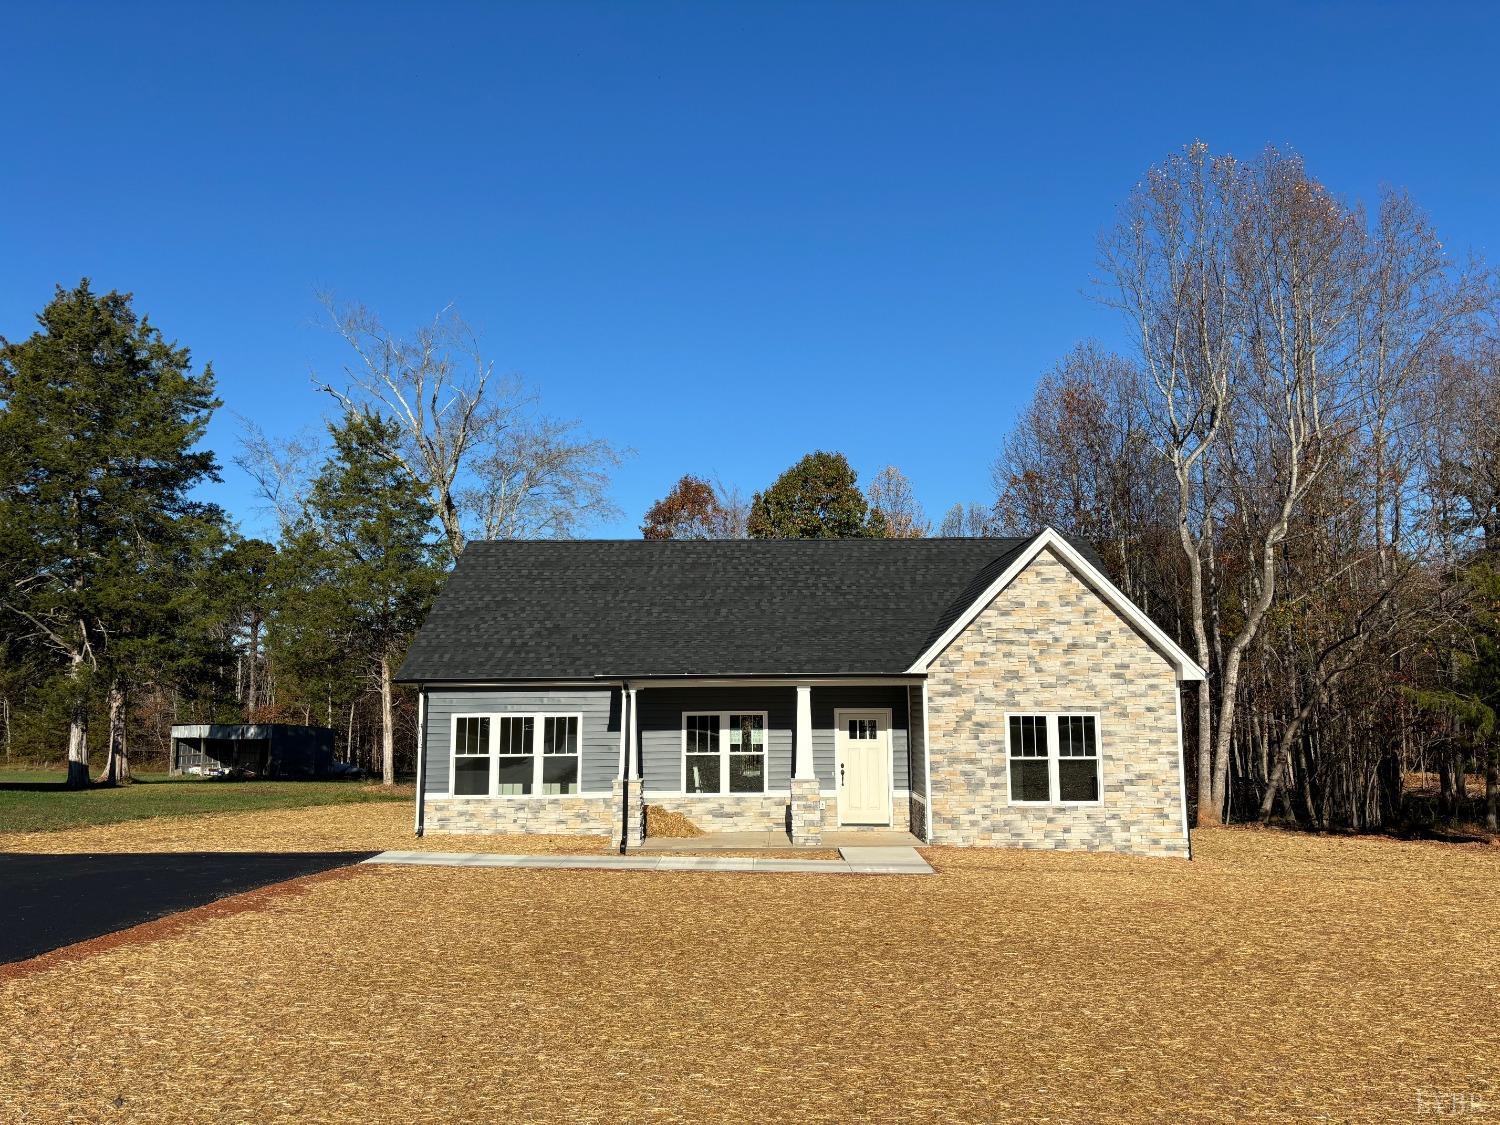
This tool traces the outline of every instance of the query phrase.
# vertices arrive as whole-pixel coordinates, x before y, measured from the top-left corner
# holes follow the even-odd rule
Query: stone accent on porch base
[[[543,798],[459,798],[426,796],[424,803],[424,834],[463,833],[614,835],[617,831],[618,813],[613,811],[616,807],[610,795],[581,795]]]
[[[614,841],[620,842],[623,833],[623,844],[627,850],[640,845],[645,835],[645,807],[642,795],[642,783],[641,779],[624,780],[616,779],[614,783],[613,804],[616,810],[623,810],[625,820],[623,832],[616,826],[613,832]]]
[[[905,802],[908,816],[908,830],[914,835],[921,839],[926,840],[928,831],[926,807],[922,796],[913,792]]]
[[[816,778],[793,778],[790,783],[790,839],[794,846],[816,846],[821,844],[824,820],[823,815],[823,803],[819,783]]]
[[[788,795],[784,793],[768,794],[718,795],[646,795],[645,803],[682,816],[704,831],[744,830],[789,831]]]
[[[644,803],[681,815],[706,832],[723,831],[793,831],[794,804],[792,795],[785,793],[733,795],[658,795],[647,793]],[[838,821],[838,797],[832,792],[819,792],[821,833],[835,830],[862,831],[866,826],[841,826]],[[909,831],[911,823],[910,802],[906,794],[896,794],[892,802],[892,820],[889,826],[868,826],[871,831]]]

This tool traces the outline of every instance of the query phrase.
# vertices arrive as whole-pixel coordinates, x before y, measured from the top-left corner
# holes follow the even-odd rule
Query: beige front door
[[[838,804],[840,824],[852,825],[889,825],[891,821],[891,750],[888,712],[840,710],[835,715],[837,726],[836,739],[839,779]]]

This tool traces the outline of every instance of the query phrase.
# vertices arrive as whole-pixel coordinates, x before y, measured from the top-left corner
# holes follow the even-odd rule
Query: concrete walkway
[[[932,869],[913,847],[842,847],[839,860],[810,860],[775,858],[692,856],[632,853],[624,855],[521,855],[396,851],[383,852],[362,862],[380,864],[477,867],[580,869],[656,871],[732,871],[766,873],[865,874],[933,874]]]

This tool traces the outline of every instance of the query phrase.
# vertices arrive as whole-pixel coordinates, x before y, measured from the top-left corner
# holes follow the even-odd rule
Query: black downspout
[[[625,855],[627,851],[628,821],[630,804],[629,781],[631,748],[628,722],[634,717],[628,715],[629,703],[629,694],[624,682],[621,682],[621,726],[624,751],[622,758],[622,800],[621,837],[619,845],[619,854]]]
[[[425,782],[428,714],[427,713],[427,697],[424,685],[419,685],[419,711],[417,759],[415,836],[420,838],[424,835],[425,821]]]

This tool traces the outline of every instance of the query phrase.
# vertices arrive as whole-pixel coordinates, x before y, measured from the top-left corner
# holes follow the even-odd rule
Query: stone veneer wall
[[[620,818],[613,797],[606,795],[530,799],[425,797],[424,833],[611,834],[617,831]]]
[[[587,796],[535,799],[425,797],[424,833],[601,834],[619,838],[621,803],[620,794],[613,796]],[[731,796],[645,796],[644,803],[683,815],[706,831],[782,831],[788,828],[789,794]],[[893,829],[906,830],[910,822],[909,801],[901,794],[893,799]],[[822,794],[823,831],[837,830],[837,796]],[[632,810],[641,808],[638,792]]]
[[[789,793],[781,793],[720,796],[695,794],[678,796],[655,795],[647,792],[644,803],[683,816],[705,831],[755,831],[786,830],[788,826]]]
[[[928,688],[934,843],[1110,851],[1177,856],[1188,854],[1182,821],[1176,670],[1050,550],[1042,553],[930,664]],[[1006,712],[1098,711],[1103,789],[1101,806],[1009,806],[1005,744]]]

